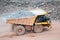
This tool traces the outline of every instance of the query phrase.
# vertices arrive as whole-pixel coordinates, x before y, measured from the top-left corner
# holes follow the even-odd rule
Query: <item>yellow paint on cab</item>
[[[36,25],[45,24],[51,24],[47,22],[38,22],[40,23],[35,23]]]

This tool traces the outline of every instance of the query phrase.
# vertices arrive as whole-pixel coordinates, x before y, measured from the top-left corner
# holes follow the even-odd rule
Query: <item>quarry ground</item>
[[[14,32],[12,32],[0,34],[0,40],[60,40],[60,21],[58,20],[54,20],[54,22],[53,20],[51,24],[52,28],[50,30],[44,29],[45,30],[41,33],[36,33],[30,32],[20,36],[16,36]]]

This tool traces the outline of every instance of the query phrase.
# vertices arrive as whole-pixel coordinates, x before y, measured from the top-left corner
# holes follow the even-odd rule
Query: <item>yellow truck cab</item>
[[[45,26],[46,27],[51,28],[50,24],[51,22],[50,23],[50,18],[49,18],[46,16],[44,16],[48,14],[49,13],[44,10],[40,9],[32,9],[34,10],[23,11],[14,15],[19,16],[18,17],[14,18],[8,18],[6,22],[13,25],[12,28],[14,32],[16,32],[17,35],[21,35],[25,33],[26,33],[27,29],[29,31],[34,31],[32,32],[38,33],[42,32]],[[18,14],[19,15],[17,15],[17,14]]]

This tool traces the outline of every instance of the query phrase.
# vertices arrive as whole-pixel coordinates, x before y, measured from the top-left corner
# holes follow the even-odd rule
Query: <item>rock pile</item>
[[[59,12],[60,8],[60,2],[58,1],[46,0],[37,0],[39,1],[35,0],[31,0],[33,1],[27,0],[17,0],[19,1],[15,0],[0,0],[0,13],[1,15],[4,14],[16,12],[22,10],[26,10],[33,9],[39,7],[37,8],[41,8],[49,12],[49,17],[52,19],[60,19],[60,10]],[[52,1],[52,2],[51,3],[51,1]]]

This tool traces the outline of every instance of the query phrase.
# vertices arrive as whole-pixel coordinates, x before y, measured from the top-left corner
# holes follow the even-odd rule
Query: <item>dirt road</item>
[[[26,35],[16,36],[12,33],[14,32],[6,34],[4,37],[0,37],[0,40],[60,40],[60,21],[52,21],[52,24],[51,22],[52,26],[51,30],[49,30],[45,29],[42,33],[32,33],[31,32],[29,33],[24,34]],[[1,35],[1,34],[0,33],[0,35]],[[9,34],[10,34],[10,35],[9,36]]]

